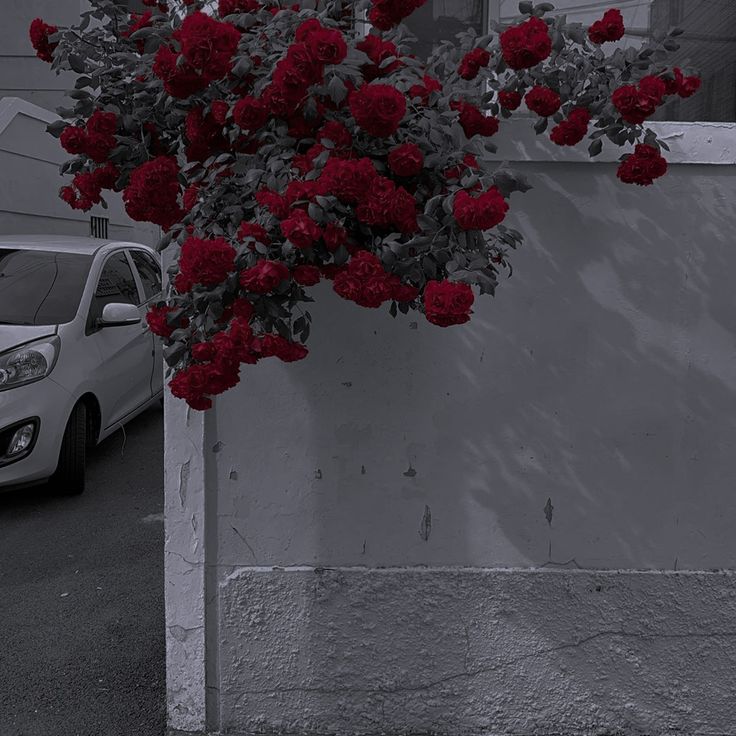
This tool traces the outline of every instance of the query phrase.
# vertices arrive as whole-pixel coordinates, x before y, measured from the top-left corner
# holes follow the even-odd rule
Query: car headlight
[[[9,389],[39,380],[50,374],[58,358],[60,343],[58,336],[52,336],[20,346],[0,354],[0,391]]]

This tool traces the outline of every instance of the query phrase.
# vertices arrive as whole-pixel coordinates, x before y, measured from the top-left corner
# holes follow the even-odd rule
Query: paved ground
[[[115,434],[90,454],[87,491],[80,497],[56,498],[46,488],[30,489],[0,495],[0,735],[5,736],[161,736],[164,732],[165,673],[164,666],[162,413],[157,407],[128,424],[124,448],[122,431]]]

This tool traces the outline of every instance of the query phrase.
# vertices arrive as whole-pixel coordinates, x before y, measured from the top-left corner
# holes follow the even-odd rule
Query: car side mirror
[[[139,324],[142,320],[138,309],[135,305],[127,303],[109,303],[104,306],[101,318],[98,319],[98,326],[101,328]]]

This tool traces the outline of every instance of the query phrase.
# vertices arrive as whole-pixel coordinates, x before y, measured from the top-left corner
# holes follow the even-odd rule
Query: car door
[[[154,304],[162,299],[162,279],[160,262],[149,252],[141,249],[130,249],[129,253],[133,261],[144,295],[146,311]],[[154,396],[163,390],[164,369],[162,340],[152,335],[154,358],[151,376],[151,391]]]
[[[100,327],[97,322],[106,303],[129,303],[138,306],[141,314],[145,313],[144,299],[138,288],[130,263],[124,250],[118,250],[106,257],[91,300],[85,333],[91,348],[97,351],[100,360],[95,371],[95,382],[102,410],[104,428],[108,428],[122,419],[151,398],[151,377],[153,358],[152,337],[142,324],[106,327]]]

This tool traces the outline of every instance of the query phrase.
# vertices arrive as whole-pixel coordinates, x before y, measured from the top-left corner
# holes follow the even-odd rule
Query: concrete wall
[[[88,212],[73,210],[57,196],[60,187],[71,181],[71,177],[61,177],[59,167],[69,156],[61,147],[57,140],[46,132],[46,125],[58,118],[55,114],[21,99],[7,97],[0,100],[0,211],[0,233],[48,233],[90,236],[90,217],[94,215],[109,218],[108,232],[109,238],[155,244],[159,236],[159,228],[145,223],[135,223],[127,217],[120,195],[107,192],[108,210],[98,205]]]
[[[502,142],[501,153],[532,179],[533,191],[513,197],[508,223],[524,231],[528,242],[513,256],[514,276],[500,285],[496,298],[478,298],[470,324],[446,330],[429,325],[419,314],[393,319],[383,310],[364,310],[318,287],[310,358],[293,366],[274,361],[243,369],[242,384],[221,398],[208,416],[171,411],[167,423],[167,453],[172,462],[167,489],[167,564],[169,572],[170,724],[177,729],[220,729],[223,734],[288,733],[590,734],[736,734],[734,576],[735,560],[733,479],[736,475],[736,345],[733,297],[736,166],[734,126],[692,128],[685,125],[671,132],[674,163],[667,177],[648,189],[627,187],[616,181],[613,150],[592,164],[568,152],[552,163],[524,136]],[[207,606],[192,616],[192,592],[176,597],[194,579]],[[196,486],[186,469],[205,460]]]
[[[58,75],[50,70],[49,64],[37,58],[29,40],[28,29],[33,18],[40,17],[49,24],[60,26],[69,25],[79,20],[80,9],[87,7],[83,0],[7,0],[2,4],[3,22],[0,26],[0,98],[4,96],[19,97],[54,112],[60,106],[70,106],[70,100],[64,98],[65,91],[73,88],[75,76],[68,73]]]

